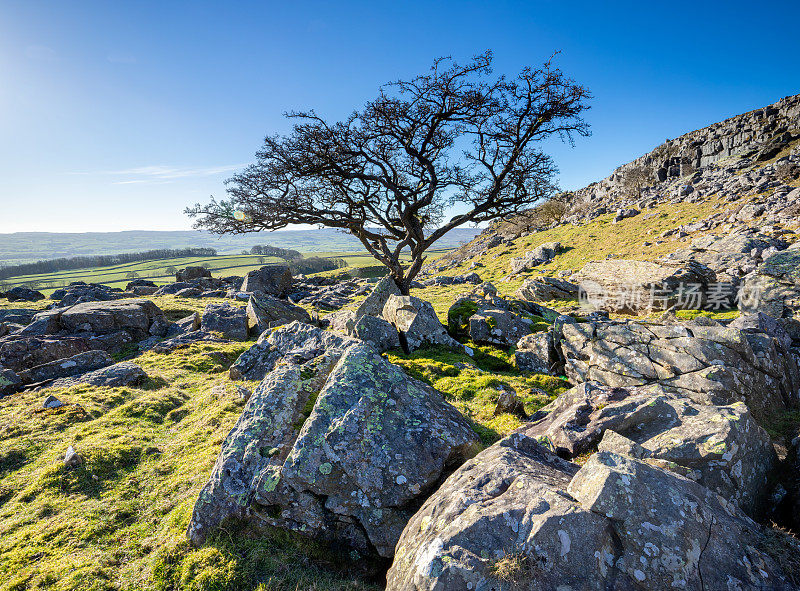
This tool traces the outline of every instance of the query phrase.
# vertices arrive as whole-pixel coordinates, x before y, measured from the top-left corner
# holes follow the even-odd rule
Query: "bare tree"
[[[554,135],[571,142],[574,134],[589,135],[588,126],[581,117],[591,94],[568,78],[548,60],[541,68],[524,68],[516,78],[491,77],[492,52],[488,52],[461,66],[448,58],[436,59],[429,73],[385,85],[374,99],[342,121],[330,123],[312,111],[287,114],[297,122],[288,136],[267,136],[254,164],[228,180],[228,198],[187,209],[189,215],[196,218],[195,227],[218,233],[237,233],[284,228],[292,224],[307,224],[337,228],[355,235],[371,255],[384,264],[404,295],[425,262],[425,250],[452,229],[467,223],[478,223],[511,216],[554,193],[556,168],[551,158],[537,146]],[[404,252],[411,255],[407,266],[400,261]],[[451,208],[458,213],[448,220],[444,213]]]

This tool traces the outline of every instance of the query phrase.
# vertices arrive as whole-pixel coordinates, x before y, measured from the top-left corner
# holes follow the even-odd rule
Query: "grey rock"
[[[63,330],[70,332],[89,332],[99,335],[109,334],[121,331],[128,333],[134,341],[149,337],[151,327],[155,321],[163,322],[163,313],[151,300],[139,299],[132,300],[92,302],[78,304],[63,310],[58,317],[58,321]]]
[[[482,344],[490,344],[507,347],[517,343],[523,336],[532,332],[533,321],[525,316],[508,310],[483,309],[469,317],[469,334],[473,341]]]
[[[5,396],[17,392],[22,384],[21,380],[13,370],[5,368],[0,364],[0,396]]]
[[[340,356],[342,351],[359,341],[330,331],[326,331],[301,322],[293,322],[274,331],[262,334],[255,345],[240,355],[229,371],[230,378],[236,380],[262,380],[280,363],[292,365],[305,362],[321,356],[326,351],[333,355]]]
[[[387,275],[380,280],[375,286],[372,291],[358,307],[354,315],[358,318],[364,315],[375,316],[381,316],[386,303],[391,295],[401,296],[401,292],[392,278]]]
[[[40,311],[40,310],[24,308],[8,308],[4,309],[0,309],[0,322],[5,322],[26,325],[30,323],[35,315]]]
[[[94,371],[75,376],[58,379],[47,386],[51,388],[63,388],[70,387],[75,385],[84,384],[101,387],[113,387],[134,386],[141,385],[148,377],[146,373],[141,367],[134,363],[130,362],[120,362],[104,368]]]
[[[244,279],[240,291],[247,292],[262,292],[266,294],[281,298],[287,297],[292,290],[293,279],[291,272],[287,266],[266,266],[259,269],[248,272]]]
[[[670,308],[685,308],[698,309],[704,307],[708,297],[709,285],[716,282],[716,274],[705,266],[691,261],[680,265],[675,265],[669,262],[657,263],[645,261],[611,259],[587,263],[572,279],[579,284],[581,291],[581,302],[596,308],[625,312],[633,312],[663,310]],[[697,285],[697,297],[680,296],[682,290]]]
[[[246,310],[248,331],[253,335],[258,336],[266,330],[272,328],[295,321],[310,323],[312,319],[305,309],[289,302],[258,292],[252,294],[248,302]]]
[[[734,506],[697,483],[643,461],[607,452],[594,453],[582,468],[562,460],[523,434],[513,434],[462,465],[423,505],[406,526],[396,548],[395,560],[387,576],[387,588],[397,591],[462,591],[466,589],[543,589],[661,591],[665,589],[791,589],[791,585],[776,559],[766,552],[767,539],[763,529]],[[785,543],[796,547],[797,543],[786,536]],[[497,578],[502,572],[508,573],[505,581]],[[509,565],[504,571],[499,567],[504,561]]]
[[[64,403],[53,395],[49,395],[42,404],[42,408],[46,409],[50,409],[59,408],[65,405]]]
[[[526,279],[522,286],[514,293],[519,299],[534,302],[538,301],[567,300],[577,298],[579,289],[578,285],[565,280],[552,277],[540,277]]]
[[[192,314],[180,320],[173,323],[169,326],[165,335],[168,338],[170,338],[192,332],[200,329],[201,325],[200,316],[199,312],[193,312]]]
[[[524,272],[551,261],[558,255],[563,252],[562,245],[558,242],[549,242],[541,245],[525,253],[522,257],[516,258],[512,258],[510,262],[510,270],[512,274],[516,274]]]
[[[32,301],[37,301],[45,298],[44,294],[36,290],[27,287],[17,286],[19,287],[14,287],[5,292],[0,292],[0,297],[5,297],[10,302]]]
[[[758,420],[767,419],[775,413],[794,406],[800,398],[800,371],[796,358],[787,351],[780,340],[760,332],[747,332],[713,323],[704,327],[703,323],[669,324],[612,321],[599,323],[566,324],[561,327],[559,345],[566,363],[565,374],[573,383],[592,381],[614,387],[627,387],[658,383],[671,392],[680,393],[700,404],[727,405],[743,401]]]
[[[200,266],[189,266],[176,272],[176,282],[186,282],[202,278],[211,278],[212,276],[210,271]]]
[[[205,330],[196,330],[166,339],[153,345],[152,350],[159,353],[168,353],[178,349],[185,348],[198,343],[228,343],[232,341]]]
[[[514,362],[517,368],[521,371],[549,375],[559,375],[563,368],[556,350],[553,336],[550,331],[532,333],[523,337],[517,342],[514,354]]]
[[[33,367],[19,372],[19,378],[26,384],[46,381],[80,374],[95,370],[113,364],[113,359],[106,351],[98,350],[92,350]]]
[[[402,529],[423,495],[451,468],[473,453],[478,440],[467,421],[432,388],[407,376],[402,370],[383,359],[369,344],[353,340],[353,344],[341,351],[319,350],[320,354],[296,365],[281,365],[267,375],[252,395],[234,429],[226,439],[208,484],[199,495],[188,531],[189,539],[197,545],[228,519],[238,519],[257,532],[264,527],[278,527],[353,548],[367,555],[391,556]],[[315,398],[314,406],[307,418],[302,410]],[[284,329],[286,338],[296,343],[298,335]]]
[[[223,338],[236,341],[242,341],[247,340],[248,336],[247,315],[245,309],[226,303],[221,304],[207,304],[202,314],[201,327],[203,331],[220,333]]]
[[[76,468],[83,464],[83,459],[75,450],[72,446],[69,446],[65,454],[63,461],[64,465],[69,468]]]
[[[383,310],[383,318],[395,327],[400,334],[401,344],[405,340],[408,350],[413,351],[425,345],[442,345],[459,349],[464,349],[456,340],[449,336],[430,303],[412,296],[406,296],[390,295]]]
[[[643,450],[636,456],[664,460],[664,466],[676,465],[682,468],[682,474],[702,484],[731,502],[735,502],[749,515],[756,517],[763,513],[768,492],[768,481],[777,467],[777,458],[768,435],[753,419],[745,405],[740,402],[729,405],[699,405],[683,395],[671,393],[657,385],[623,388],[614,388],[589,382],[572,388],[540,411],[545,417],[524,428],[525,434],[545,443],[562,457],[572,459],[596,449],[605,434],[612,432],[631,440]]]
[[[382,318],[368,315],[363,315],[353,325],[352,330],[348,332],[349,335],[358,339],[371,343],[380,353],[391,349],[400,347],[399,335],[395,327]]]

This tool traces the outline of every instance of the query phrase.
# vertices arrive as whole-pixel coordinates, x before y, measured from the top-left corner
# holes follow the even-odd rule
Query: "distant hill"
[[[359,241],[352,236],[333,229],[320,229],[256,233],[247,235],[219,236],[203,231],[141,231],[70,233],[27,232],[23,233],[0,234],[0,266],[55,258],[102,254],[112,254],[160,249],[177,249],[191,247],[203,247],[214,248],[221,254],[238,254],[256,245],[267,244],[283,248],[289,248],[306,253],[319,252],[356,252],[364,250]],[[451,231],[436,244],[436,248],[454,248],[473,239],[481,230],[473,228],[458,228]]]

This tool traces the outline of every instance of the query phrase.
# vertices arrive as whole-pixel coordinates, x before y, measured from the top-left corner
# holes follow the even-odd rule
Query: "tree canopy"
[[[555,135],[571,143],[574,135],[589,135],[588,126],[581,117],[591,93],[554,67],[552,58],[539,68],[525,67],[516,77],[492,76],[492,53],[486,52],[462,66],[449,58],[435,59],[430,72],[383,86],[376,97],[341,121],[329,122],[314,111],[287,113],[295,122],[290,134],[267,136],[255,162],[227,181],[227,198],[186,209],[197,227],[224,234],[280,229],[299,223],[337,228],[354,234],[369,252],[386,267],[404,294],[424,264],[426,250],[450,230],[466,223],[478,223],[512,216],[555,193],[556,165],[541,148],[541,142]],[[411,256],[404,264],[403,254]]]

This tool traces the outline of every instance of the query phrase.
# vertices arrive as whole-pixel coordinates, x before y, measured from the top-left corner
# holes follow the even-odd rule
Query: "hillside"
[[[669,141],[567,198],[556,220],[539,209],[493,227],[429,263],[406,299],[391,281],[333,271],[298,280],[249,256],[212,257],[209,273],[195,268],[174,281],[161,272],[164,262],[136,268],[145,281],[129,282],[118,268],[71,272],[39,281],[90,280],[107,286],[74,285],[45,295],[21,290],[0,298],[0,591],[46,590],[445,590],[586,589],[589,582],[616,589],[796,589],[800,587],[800,204],[800,100],[800,94]],[[181,267],[207,262],[188,258],[172,263]],[[362,255],[352,254],[351,267],[369,263]]]

